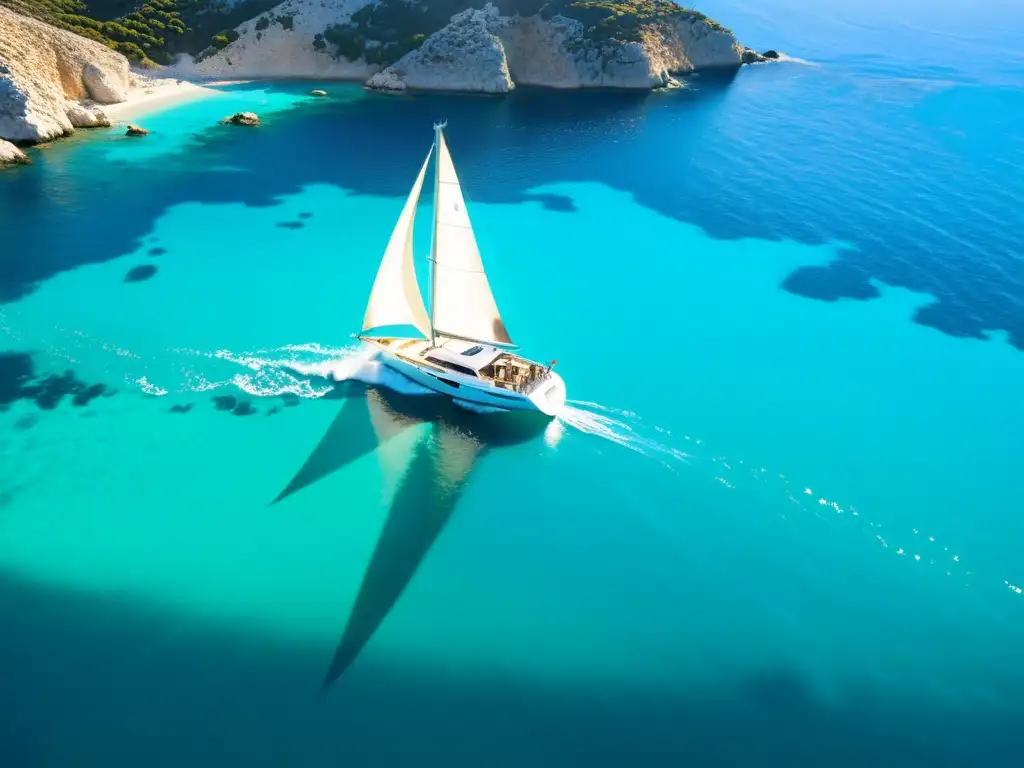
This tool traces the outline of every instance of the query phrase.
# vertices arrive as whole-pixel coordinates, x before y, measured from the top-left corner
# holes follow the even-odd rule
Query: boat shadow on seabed
[[[353,381],[340,382],[327,397],[345,400],[337,416],[300,469],[273,503],[278,503],[377,448],[412,427],[429,422],[433,427],[417,445],[396,492],[334,656],[321,685],[325,691],[346,671],[388,615],[447,523],[476,461],[490,450],[525,442],[541,435],[551,420],[534,413],[477,414],[461,409],[444,396],[407,395]]]

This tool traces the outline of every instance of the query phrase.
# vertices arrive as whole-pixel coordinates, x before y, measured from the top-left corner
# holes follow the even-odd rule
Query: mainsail
[[[362,327],[363,335],[371,335],[367,331],[388,326],[406,325],[414,327],[427,338],[431,338],[431,324],[417,282],[413,257],[413,234],[416,209],[433,148],[428,154],[403,208],[387,246],[376,277],[367,307]]]
[[[437,145],[435,199],[435,229],[434,234],[431,320],[435,334],[494,344],[511,345],[511,339],[502,320],[486,276],[457,176],[442,131],[437,129]]]

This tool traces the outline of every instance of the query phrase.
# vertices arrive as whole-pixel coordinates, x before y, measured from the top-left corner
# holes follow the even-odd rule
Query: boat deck
[[[365,339],[411,363],[447,373],[455,372],[489,382],[499,388],[526,395],[531,392],[548,377],[549,369],[539,364],[517,355],[503,351],[482,367],[475,369],[436,358],[430,359],[427,354],[436,348],[426,340],[387,338]]]

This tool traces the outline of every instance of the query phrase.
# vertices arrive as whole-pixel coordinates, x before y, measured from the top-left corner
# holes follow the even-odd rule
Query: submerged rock
[[[310,91],[310,96],[324,97],[328,95],[325,90],[315,89]]]
[[[134,124],[128,124],[126,131],[126,136],[144,136],[149,134],[149,131],[146,129],[138,126]]]
[[[261,124],[258,116],[252,112],[239,112],[222,120],[221,124],[228,124],[252,126],[258,126]]]
[[[220,411],[231,411],[237,406],[237,400],[235,397],[228,395],[223,395],[219,396],[215,396],[211,398],[216,409]]]
[[[21,164],[27,164],[29,161],[26,155],[15,145],[0,138],[0,167]]]
[[[157,273],[158,269],[155,265],[142,265],[133,268],[124,276],[124,283],[142,282],[151,278]]]

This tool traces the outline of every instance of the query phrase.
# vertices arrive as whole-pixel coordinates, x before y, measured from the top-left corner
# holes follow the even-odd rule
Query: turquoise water
[[[965,32],[962,12],[899,4],[716,3],[702,5],[757,48],[777,47],[804,61],[744,69],[734,79],[696,78],[688,91],[649,95],[518,93],[511,98],[383,97],[331,83],[327,100],[308,99],[309,83],[236,85],[215,97],[138,119],[153,133],[141,142],[98,130],[34,153],[32,167],[0,175],[0,665],[3,683],[0,766],[363,765],[1017,765],[1024,610],[1019,436],[1024,433],[1024,300],[1020,227],[1024,59],[1014,49],[1020,9],[986,0]],[[560,420],[538,426],[489,420],[420,398],[366,357],[353,338],[387,237],[439,119],[444,116],[492,283],[511,334],[536,359],[556,358],[572,402]],[[214,124],[237,109],[257,110],[266,124],[256,131]]]

